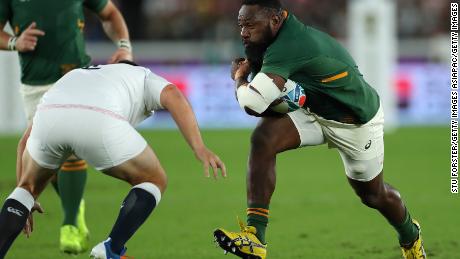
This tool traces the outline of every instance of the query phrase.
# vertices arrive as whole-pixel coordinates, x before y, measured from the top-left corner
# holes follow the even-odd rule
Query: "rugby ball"
[[[286,113],[294,111],[304,106],[306,101],[306,95],[304,89],[300,85],[293,81],[288,79],[282,92],[279,98],[270,105],[270,109],[278,113]]]

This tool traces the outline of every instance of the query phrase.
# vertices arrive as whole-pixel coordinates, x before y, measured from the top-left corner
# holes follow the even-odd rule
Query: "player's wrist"
[[[16,36],[13,36],[9,38],[7,45],[7,49],[11,51],[15,51],[17,50],[16,46],[17,38]]]
[[[247,85],[249,83],[247,77],[248,76],[244,77],[246,76],[242,76],[238,77],[235,77],[236,87],[237,88],[241,87],[239,86]]]
[[[240,72],[237,71],[235,74],[235,81],[245,80],[247,81],[249,74],[244,73]]]
[[[117,45],[119,49],[123,49],[128,51],[131,52],[132,52],[132,47],[131,43],[129,39],[121,39],[117,41]]]
[[[206,147],[202,141],[201,143],[197,143],[192,146],[192,148],[193,152],[197,155],[203,153],[206,149]]]

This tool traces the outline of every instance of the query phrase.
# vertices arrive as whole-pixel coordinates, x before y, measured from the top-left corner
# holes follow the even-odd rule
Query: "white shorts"
[[[53,169],[58,169],[68,156],[74,154],[80,158],[85,160],[91,165],[98,170],[104,170],[118,165],[137,156],[146,148],[147,144],[143,137],[125,120],[113,113],[100,109],[60,108],[43,109],[40,107],[33,120],[33,124],[31,134],[27,142],[27,149],[34,161],[44,168]]]
[[[368,123],[361,125],[351,125],[325,119],[315,114],[304,109],[297,110],[288,114],[295,125],[299,134],[301,142],[300,147],[307,146],[313,146],[328,143],[329,148],[337,148],[344,164],[346,174],[349,178],[360,181],[366,182],[375,178],[383,170],[384,146],[383,136],[384,120],[384,114],[381,106],[376,114]]]
[[[35,86],[28,85],[24,84],[21,84],[20,93],[23,99],[25,114],[26,114],[26,118],[29,124],[31,123],[34,116],[36,112],[36,109],[42,97],[48,90],[54,86],[54,84]]]

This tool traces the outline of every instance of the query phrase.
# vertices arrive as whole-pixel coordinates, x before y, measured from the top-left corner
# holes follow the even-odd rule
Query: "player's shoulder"
[[[298,51],[299,52],[305,53],[305,46],[310,44],[310,36],[308,31],[308,27],[299,21],[293,14],[289,14],[278,34],[276,38],[268,48],[266,54],[271,55],[275,54],[282,55],[288,55],[291,53],[294,55],[298,55]]]
[[[95,76],[99,75],[100,79],[104,78],[108,79],[127,78],[135,79],[144,78],[148,75],[149,71],[148,69],[141,66],[124,63],[114,63],[116,64],[93,65],[82,67],[78,69],[75,69],[65,75],[68,77],[72,75],[77,78],[80,76],[84,77],[91,76]]]
[[[139,72],[143,72],[145,73],[150,70],[132,61],[127,60],[123,60],[119,62],[112,64],[98,65],[94,67],[102,69],[101,71],[114,71],[114,72],[118,71],[122,73],[123,72],[134,72],[132,73]]]

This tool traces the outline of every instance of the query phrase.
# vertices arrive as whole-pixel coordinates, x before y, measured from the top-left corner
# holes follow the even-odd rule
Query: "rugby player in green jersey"
[[[396,230],[404,258],[426,258],[418,223],[412,219],[397,190],[383,181],[383,169],[384,146],[383,139],[383,111],[377,92],[364,80],[353,59],[343,47],[329,35],[303,24],[293,15],[282,9],[279,0],[243,0],[238,19],[247,59],[236,59],[232,66],[232,77],[236,83],[236,93],[239,104],[249,114],[262,117],[252,135],[247,178],[247,227],[240,223],[241,232],[232,232],[218,228],[214,233],[215,239],[224,250],[244,258],[266,258],[265,230],[267,226],[270,200],[276,184],[275,167],[277,154],[284,151],[327,143],[330,147],[337,148],[343,162],[348,181],[365,206],[378,210]],[[307,99],[303,107],[279,116],[273,116],[273,107],[288,85],[294,85],[304,90]],[[252,72],[252,80],[248,82],[248,77]]]
[[[36,107],[44,93],[52,87],[54,83],[70,70],[89,65],[90,59],[86,52],[83,32],[85,23],[84,14],[84,7],[97,14],[101,21],[105,31],[111,40],[118,44],[118,48],[108,62],[112,63],[122,60],[132,60],[131,48],[127,26],[120,12],[110,0],[79,0],[71,1],[49,0],[0,0],[0,49],[18,52],[21,66],[21,90],[27,119],[30,125],[35,113]],[[83,193],[86,180],[87,163],[76,157],[71,157],[63,165],[57,179],[53,185],[60,197],[65,217],[60,232],[60,250],[69,253],[79,253],[85,251],[88,247],[87,241],[89,233],[85,223]],[[33,222],[31,217],[24,231],[28,236],[33,228]],[[13,29],[14,35],[2,31],[8,21]],[[37,208],[41,211],[38,204]]]

